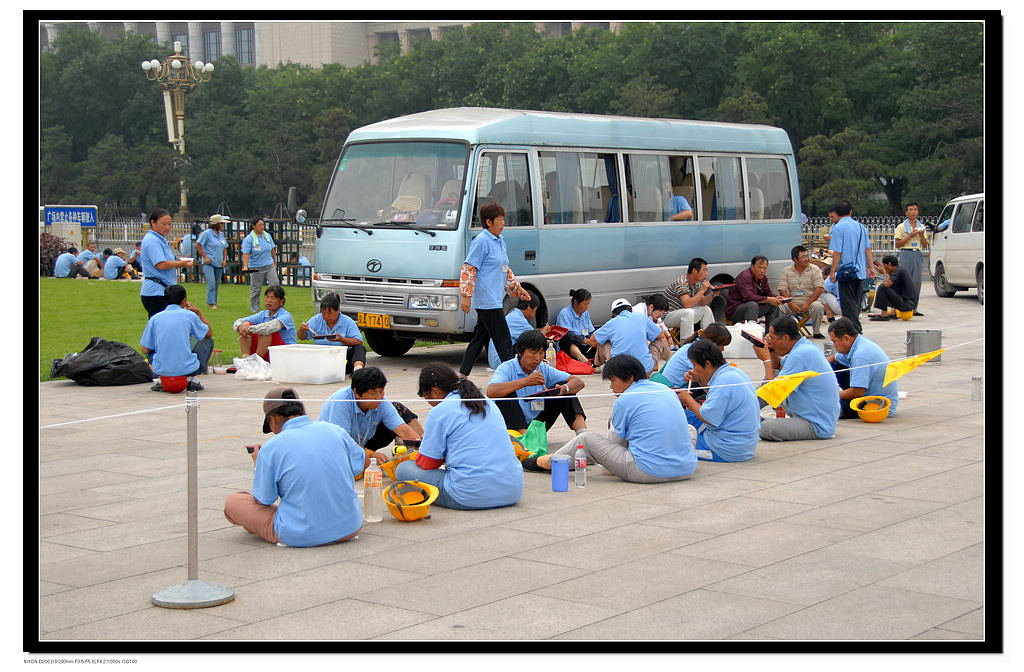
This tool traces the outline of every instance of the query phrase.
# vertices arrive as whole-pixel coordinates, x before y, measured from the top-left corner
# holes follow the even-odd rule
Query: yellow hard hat
[[[886,397],[882,396],[866,396],[854,399],[850,402],[851,408],[857,411],[860,418],[865,421],[875,423],[880,422],[888,416],[890,404],[890,400]]]
[[[913,310],[908,311],[904,311],[896,310],[896,314],[898,318],[902,320],[907,321],[911,319],[913,315]]]
[[[429,505],[436,500],[440,491],[433,485],[419,481],[398,481],[387,486],[382,492],[382,496],[390,512],[396,519],[407,522],[426,518],[429,514]]]

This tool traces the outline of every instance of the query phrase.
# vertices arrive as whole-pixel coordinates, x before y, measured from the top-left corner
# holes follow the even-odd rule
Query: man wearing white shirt
[[[906,219],[894,230],[894,240],[895,248],[899,250],[899,267],[907,270],[912,279],[914,291],[914,315],[923,316],[916,308],[919,302],[923,259],[923,252],[929,245],[924,224],[918,221],[919,209],[918,203],[912,202],[906,206]]]

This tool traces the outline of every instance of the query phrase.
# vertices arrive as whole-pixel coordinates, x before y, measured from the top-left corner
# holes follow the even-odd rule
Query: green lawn
[[[140,300],[140,281],[72,280],[40,277],[40,381],[47,381],[53,360],[83,349],[94,335],[125,343],[139,351],[141,336],[147,320],[147,314]],[[225,363],[240,355],[238,340],[231,327],[235,319],[250,315],[248,285],[221,285],[218,296],[218,310],[210,311],[205,303],[206,289],[203,283],[185,283],[189,300],[198,306],[212,326],[215,347],[222,350]],[[298,325],[314,314],[311,289],[307,287],[286,287],[286,306]]]
[[[140,281],[72,280],[40,277],[40,310],[40,381],[50,380],[49,374],[53,360],[84,349],[94,335],[125,343],[138,350],[147,315],[140,299]],[[249,285],[221,285],[218,295],[218,311],[210,311],[205,303],[206,289],[204,283],[185,283],[189,300],[198,306],[212,326],[215,347],[222,350],[225,364],[241,354],[238,339],[231,327],[235,319],[249,315]],[[286,306],[297,325],[317,312],[312,300],[312,290],[307,287],[286,287]],[[415,346],[431,346],[439,343],[417,341]]]

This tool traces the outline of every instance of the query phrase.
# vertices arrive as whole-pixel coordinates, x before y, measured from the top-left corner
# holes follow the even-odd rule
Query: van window
[[[960,204],[957,210],[952,226],[952,234],[970,232],[973,218],[978,203],[974,201],[968,201]]]
[[[479,215],[480,207],[489,202],[497,202],[505,210],[505,226],[510,227],[533,226],[533,214],[527,152],[508,152],[486,151],[481,154],[478,164],[475,203],[472,215],[472,226],[478,228],[482,227]]]
[[[780,158],[747,158],[746,163],[750,202],[750,219],[788,219],[792,217],[793,203],[787,162]]]
[[[984,232],[984,223],[983,219],[984,215],[984,201],[980,201],[974,219],[972,230],[974,232]]]
[[[544,223],[549,225],[612,222],[621,222],[621,214],[616,155],[593,152],[540,151],[538,155],[540,173],[543,177],[542,188]]]
[[[702,205],[702,219],[710,221],[746,219],[743,192],[743,183],[739,157],[699,156]]]

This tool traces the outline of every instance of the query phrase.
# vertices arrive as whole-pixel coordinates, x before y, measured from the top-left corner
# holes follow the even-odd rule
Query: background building
[[[223,55],[232,55],[243,65],[276,67],[279,63],[292,62],[318,67],[326,63],[339,63],[348,67],[376,61],[376,47],[387,42],[397,42],[405,54],[415,41],[425,39],[439,40],[446,33],[470,24],[462,22],[234,22],[223,21],[118,22],[87,22],[88,27],[113,40],[128,31],[151,36],[160,45],[181,41],[183,52],[194,59],[211,62]],[[619,22],[536,22],[537,29],[553,37],[560,37],[578,28],[598,28],[619,32],[623,24]],[[40,49],[46,50],[68,23],[40,22]]]

